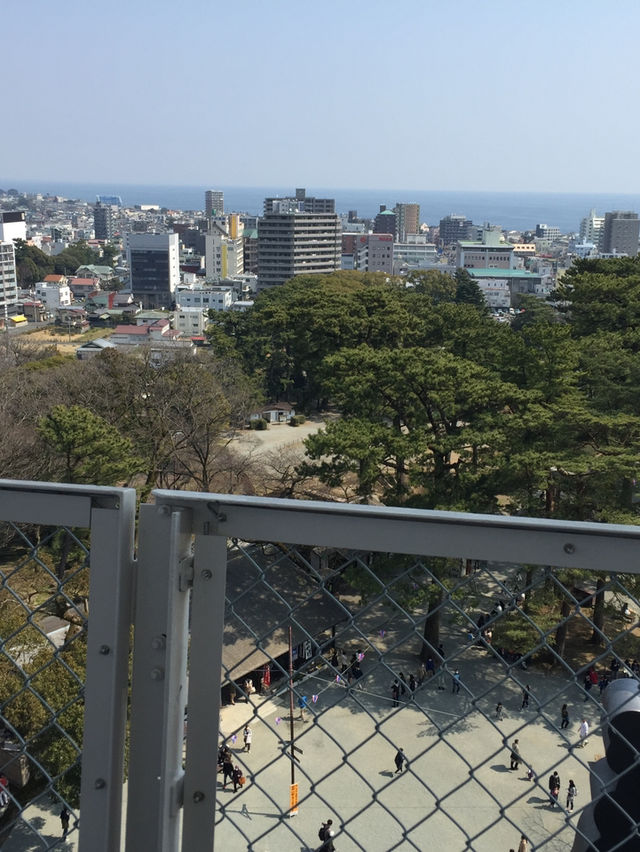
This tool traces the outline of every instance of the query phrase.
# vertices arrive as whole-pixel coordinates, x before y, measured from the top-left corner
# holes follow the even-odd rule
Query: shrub
[[[265,419],[261,418],[255,418],[250,421],[250,427],[252,430],[263,431],[267,429],[269,424]]]
[[[301,414],[297,414],[292,417],[289,421],[289,425],[296,427],[304,423],[306,419],[305,415]]]

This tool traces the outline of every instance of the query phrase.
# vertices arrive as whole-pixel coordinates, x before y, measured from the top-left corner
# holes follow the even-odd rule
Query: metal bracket
[[[178,587],[180,592],[186,592],[193,586],[194,574],[194,559],[193,554],[180,560],[179,567]]]

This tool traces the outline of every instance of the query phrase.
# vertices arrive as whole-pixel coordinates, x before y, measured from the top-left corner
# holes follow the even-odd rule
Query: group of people
[[[561,780],[558,772],[554,771],[549,777],[548,782],[550,808],[554,808],[558,802],[559,795],[561,787]],[[572,778],[570,779],[567,790],[566,799],[566,810],[573,811],[574,807],[574,801],[578,791]]]
[[[219,748],[218,755],[218,771],[223,773],[223,790],[226,790],[226,786],[228,782],[233,783],[233,791],[237,793],[237,788],[245,783],[243,772],[237,763],[234,767],[231,751],[227,746],[224,745]],[[250,738],[249,741],[249,749],[247,749],[247,742],[245,738],[245,750],[250,750]]]

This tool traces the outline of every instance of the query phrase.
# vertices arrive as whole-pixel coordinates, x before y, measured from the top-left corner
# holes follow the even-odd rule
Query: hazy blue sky
[[[24,0],[3,4],[0,18],[5,95],[0,133],[0,173],[7,177],[167,184],[254,185],[640,192],[638,118],[640,2],[635,0],[541,0],[524,4],[507,0],[324,0],[314,3],[303,0],[116,0],[94,3],[83,0]]]

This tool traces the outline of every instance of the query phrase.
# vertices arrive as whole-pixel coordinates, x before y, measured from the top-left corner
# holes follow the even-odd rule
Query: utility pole
[[[293,666],[292,627],[289,625],[289,693],[290,715],[290,740],[291,752],[290,756],[291,766],[290,803],[289,816],[293,816],[297,814],[298,810],[298,787],[295,781],[295,763],[297,759],[295,756],[294,733],[294,702],[293,679]]]

